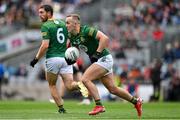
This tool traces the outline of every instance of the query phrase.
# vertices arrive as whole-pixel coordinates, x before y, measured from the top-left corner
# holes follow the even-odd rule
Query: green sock
[[[137,102],[137,98],[133,97],[130,101],[132,104],[136,104]]]
[[[102,106],[101,100],[99,99],[97,100],[95,100],[96,105],[98,106]]]
[[[66,113],[66,111],[63,106],[64,105],[60,105],[59,107],[58,105],[59,109],[58,112],[61,113]]]

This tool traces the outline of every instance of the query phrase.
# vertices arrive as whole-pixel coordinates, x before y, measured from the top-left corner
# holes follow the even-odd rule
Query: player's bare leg
[[[66,88],[67,88],[67,90],[71,91],[75,90],[79,90],[78,89],[77,81],[76,83],[73,79],[73,77],[72,73],[67,73],[69,74],[61,74],[62,79]]]
[[[89,92],[88,94],[84,93],[86,94],[82,95],[83,97],[82,101],[79,103],[77,104],[82,105],[90,105],[91,102],[89,96]],[[80,73],[77,73],[77,76],[79,77],[75,78],[80,82],[78,83],[82,83],[82,81],[79,81],[81,79],[82,73],[78,72]],[[88,92],[87,88],[86,89]],[[79,79],[77,79],[77,78],[78,78]],[[84,85],[84,84],[83,83],[83,85]],[[80,84],[80,86],[81,86],[81,85]],[[82,91],[83,93],[83,90]]]
[[[83,74],[81,70],[79,70],[79,68],[77,64],[74,64],[73,67],[73,72],[74,70],[73,77],[74,81],[79,82],[81,82],[82,84],[81,78]],[[91,103],[89,98],[89,94],[85,95],[83,95],[83,98],[81,102],[77,104],[82,105],[89,105]],[[86,90],[87,90],[87,89],[86,88]]]
[[[97,114],[101,112],[104,112],[105,110],[104,106],[102,106],[102,102],[101,104],[100,99],[98,91],[96,87],[92,81],[92,80],[101,79],[102,82],[110,92],[111,93],[116,95],[134,104],[136,109],[137,109],[138,115],[139,116],[141,116],[142,110],[142,100],[136,98],[131,95],[123,89],[115,86],[113,78],[113,74],[112,73],[105,76],[104,75],[108,72],[105,69],[98,65],[94,64],[92,64],[85,72],[82,78],[82,80],[85,85],[89,91],[89,92],[94,99],[96,103],[96,107],[90,112],[89,111],[89,115],[93,115]],[[138,103],[138,107],[136,107],[137,105]]]
[[[89,115],[94,115],[105,111],[105,109],[101,102],[97,87],[96,88],[95,84],[91,81],[96,80],[100,78],[106,73],[108,72],[106,70],[101,68],[101,66],[94,64],[93,64],[88,68],[87,69],[83,75],[81,81],[82,79],[82,81],[88,90],[90,94],[93,98],[95,101],[96,105],[94,109],[90,112],[89,111]]]
[[[113,74],[111,74],[113,73],[109,74],[105,76],[104,75],[101,79],[102,82],[109,91],[111,93],[118,96],[119,97],[124,99],[130,102],[135,105],[135,107],[137,111],[139,117],[141,117],[142,111],[142,99],[133,97],[130,93],[123,89],[116,86],[115,86],[113,78]]]
[[[53,98],[56,104],[59,108],[58,112],[61,113],[65,113],[66,112],[63,106],[63,100],[59,94],[58,95],[58,90],[56,86],[56,82],[57,82],[58,75],[48,72],[46,72],[46,78],[49,84],[50,91]]]
[[[63,99],[66,89],[64,83],[62,79],[60,79],[60,95]]]
[[[119,97],[120,97],[130,102],[133,97],[131,94],[130,94],[125,90],[116,86],[115,86],[113,78],[113,74],[111,73],[109,74],[105,76],[104,76],[100,79],[102,83],[103,83],[110,93],[111,93],[118,96]]]
[[[73,90],[80,90],[81,94],[86,97],[87,95],[88,97],[88,91],[86,87],[85,88],[84,84],[81,83],[83,82],[77,82],[73,80],[73,75],[69,73],[70,74],[63,74],[61,75],[65,86],[68,90],[72,91]]]

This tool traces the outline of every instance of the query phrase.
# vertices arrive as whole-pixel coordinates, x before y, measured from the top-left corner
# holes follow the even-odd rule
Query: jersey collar
[[[47,19],[50,20],[54,20],[54,18],[49,18],[51,19]]]

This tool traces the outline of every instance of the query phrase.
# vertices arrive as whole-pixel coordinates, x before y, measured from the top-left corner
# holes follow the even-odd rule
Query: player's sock
[[[63,106],[64,105],[60,105],[59,107],[58,105],[59,109],[58,112],[61,113],[66,113],[66,111]]]
[[[135,98],[134,95],[130,101],[132,104],[136,104],[137,102],[137,98]]]
[[[96,106],[103,106],[100,99],[96,100],[95,99]]]

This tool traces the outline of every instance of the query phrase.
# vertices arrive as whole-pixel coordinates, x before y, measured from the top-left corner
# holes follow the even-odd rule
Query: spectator
[[[24,64],[20,64],[20,65],[17,71],[16,75],[19,76],[25,77],[29,74],[28,73],[26,66]]]
[[[170,80],[175,76],[173,75],[177,72],[175,68],[174,68],[172,63],[171,63],[167,65],[167,71],[164,73],[163,78],[165,80],[170,79]]]
[[[179,101],[180,99],[180,93],[179,95],[180,91],[180,76],[178,72],[176,72],[175,75],[170,83],[170,87],[168,93],[168,101]]]
[[[41,81],[46,81],[45,76],[45,69],[43,65],[40,66],[40,71],[38,73],[38,79]]]
[[[4,67],[2,63],[0,63],[0,100],[2,97],[2,93],[1,89],[2,83],[4,76]]]
[[[161,27],[157,25],[155,28],[155,29],[152,34],[153,39],[156,41],[162,41],[164,37],[164,31],[160,28]]]
[[[175,41],[174,43],[174,47],[173,51],[175,56],[175,59],[180,59],[180,45],[178,41]]]
[[[153,92],[154,90],[152,97],[151,95],[151,99],[149,100],[154,101],[158,101],[160,96],[160,90],[161,76],[160,78],[161,74],[161,71],[162,63],[160,59],[155,59],[153,65],[153,67],[151,69],[151,76],[150,76],[152,81],[153,87]]]
[[[166,44],[165,50],[163,56],[164,61],[167,63],[173,63],[175,59],[175,57],[173,53],[172,48],[170,43]]]
[[[119,49],[116,53],[115,56],[117,59],[126,59],[126,56],[124,52],[124,50],[122,47],[120,48]]]
[[[129,81],[127,87],[127,91],[132,95],[136,97],[139,97],[138,92],[138,87],[139,87],[135,80],[135,78],[131,77],[129,77]]]

